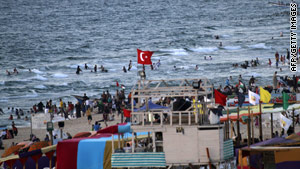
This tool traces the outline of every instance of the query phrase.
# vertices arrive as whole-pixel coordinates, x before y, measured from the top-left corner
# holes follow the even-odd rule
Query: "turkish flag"
[[[144,51],[137,49],[138,64],[151,65],[152,65],[151,57],[153,53],[154,52],[148,51]]]
[[[224,106],[226,105],[226,100],[227,96],[223,94],[216,90],[214,90],[215,96],[215,103],[217,103]]]

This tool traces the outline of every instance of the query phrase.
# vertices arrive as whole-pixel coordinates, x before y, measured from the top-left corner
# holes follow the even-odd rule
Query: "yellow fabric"
[[[193,103],[194,113],[195,115],[197,113],[196,108],[196,101],[197,100],[193,99]],[[199,110],[200,114],[203,114],[202,105],[203,104],[197,104],[197,106]]]
[[[269,103],[271,98],[271,94],[266,90],[264,90],[261,86],[260,89],[260,100],[264,103]]]
[[[275,154],[275,163],[278,163],[292,161],[300,161],[300,155],[299,157],[300,151],[300,149],[288,149],[290,150],[279,151],[275,151],[274,156]]]
[[[111,163],[112,147],[112,141],[106,141],[105,149],[104,154],[103,165],[103,169],[111,169]],[[118,147],[118,141],[114,141],[114,149],[117,149]],[[122,145],[121,143],[121,147],[123,147]]]

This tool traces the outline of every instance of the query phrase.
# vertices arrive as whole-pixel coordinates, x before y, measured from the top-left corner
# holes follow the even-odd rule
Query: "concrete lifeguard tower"
[[[219,166],[219,164],[233,157],[233,147],[232,140],[227,140],[224,136],[224,124],[210,124],[208,117],[209,107],[214,106],[213,90],[213,86],[206,77],[201,79],[182,79],[160,80],[140,80],[136,83],[131,92],[131,103],[133,103],[131,109],[131,127],[133,131],[132,135],[133,137],[135,132],[147,132],[149,137],[151,137],[151,149],[145,149],[141,151],[134,144],[134,138],[132,137],[132,146],[131,153],[114,153],[112,156],[112,167],[156,167],[191,166],[212,165]],[[123,162],[117,158],[127,159]],[[158,104],[153,103],[158,100]]]

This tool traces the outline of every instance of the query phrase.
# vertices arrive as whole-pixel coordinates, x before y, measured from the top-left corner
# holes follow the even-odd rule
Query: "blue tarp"
[[[156,109],[169,109],[169,107],[161,106],[162,105],[155,104],[151,101],[148,102],[149,108],[149,110]],[[145,105],[138,109],[134,109],[135,112],[140,111],[145,111],[146,109],[146,103]]]

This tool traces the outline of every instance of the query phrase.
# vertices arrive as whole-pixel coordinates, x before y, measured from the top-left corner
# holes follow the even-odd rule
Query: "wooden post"
[[[132,153],[134,153],[135,149],[135,145],[134,136],[134,132],[132,132],[132,146],[131,144],[132,149]]]
[[[241,145],[240,144],[240,128],[239,119],[240,121],[239,114],[239,107],[237,107],[237,146]]]
[[[112,155],[114,152],[114,135],[112,133]]]
[[[118,132],[118,148],[119,150],[121,146],[120,145],[120,134]]]
[[[259,101],[259,112],[260,110],[259,119],[259,133],[260,141],[263,141],[262,124],[262,114],[261,101]]]
[[[253,111],[251,111],[251,124],[252,132],[251,130],[252,136],[252,144],[254,144],[254,136],[255,138],[254,133],[254,126],[253,122],[254,124],[253,115]]]
[[[227,134],[227,139],[229,139],[229,124],[230,120],[229,119],[229,109],[227,109],[227,131],[226,136]]]
[[[247,135],[248,133],[247,144],[249,148],[250,146],[251,142],[250,144],[251,137],[250,122],[250,107],[248,104],[248,112],[247,127]]]
[[[271,119],[271,138],[273,138],[273,113],[270,113]]]
[[[210,149],[206,148],[207,156],[209,165],[209,169],[212,169],[212,166],[210,158],[209,150]]]
[[[153,152],[156,152],[156,138],[154,130],[152,133],[152,138],[153,148]]]

